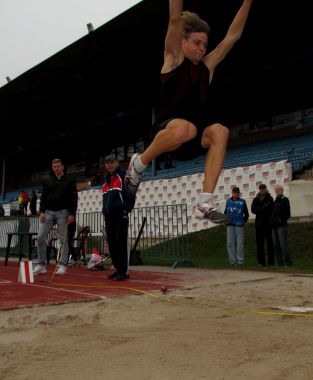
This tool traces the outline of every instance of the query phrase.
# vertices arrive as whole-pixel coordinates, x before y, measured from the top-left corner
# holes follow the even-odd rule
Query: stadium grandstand
[[[167,3],[148,0],[139,3],[128,11],[110,21],[0,88],[0,118],[2,126],[2,143],[1,203],[8,204],[14,200],[21,189],[39,192],[42,180],[47,176],[51,159],[61,156],[67,164],[67,171],[76,178],[80,192],[99,189],[99,183],[95,179],[103,174],[103,157],[112,151],[119,157],[121,164],[126,167],[132,152],[143,150],[149,140],[154,108],[158,106],[159,76],[167,18]],[[309,176],[312,149],[312,98],[310,94],[313,87],[312,74],[312,62],[313,50],[309,27],[310,23],[305,21],[310,13],[301,5],[279,1],[274,4],[266,1],[256,3],[242,39],[217,71],[214,86],[215,101],[212,105],[221,121],[230,127],[231,137],[225,161],[224,170],[285,161],[290,164],[291,182],[303,174]],[[214,44],[225,34],[225,27],[238,7],[239,1],[232,2],[224,0],[216,3],[198,2],[195,10],[201,15],[208,15],[214,32],[209,44]],[[157,162],[158,170],[151,166],[144,176],[144,182],[177,178],[203,172],[204,153],[195,159],[184,162],[172,160],[172,168],[164,169],[164,161]],[[138,75],[134,75],[138,70],[136,59],[130,59],[125,68],[123,57],[142,57],[143,53],[148,64]],[[186,9],[194,7],[191,1],[186,1]],[[284,17],[280,14],[283,6]],[[17,133],[26,130],[27,134]]]

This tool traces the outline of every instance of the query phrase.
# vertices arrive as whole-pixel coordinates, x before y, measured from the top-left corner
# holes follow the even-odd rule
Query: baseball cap
[[[239,187],[235,187],[237,186],[233,187],[232,192],[240,193],[240,191]]]
[[[110,161],[118,161],[113,154],[108,154],[110,155],[105,156],[105,162]]]

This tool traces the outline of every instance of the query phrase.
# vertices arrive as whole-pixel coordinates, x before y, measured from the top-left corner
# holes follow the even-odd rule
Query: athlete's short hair
[[[60,158],[56,158],[52,160],[52,165],[54,164],[61,163],[59,164],[64,165],[62,160]]]
[[[209,36],[211,29],[207,22],[201,19],[196,13],[188,11],[184,11],[183,13],[182,11],[183,27],[183,38],[187,38],[191,33],[200,32],[202,32]]]

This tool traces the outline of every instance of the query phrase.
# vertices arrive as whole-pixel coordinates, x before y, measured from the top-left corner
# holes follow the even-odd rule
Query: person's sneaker
[[[40,264],[37,264],[33,271],[33,275],[35,276],[39,274],[45,274],[47,271],[45,266]]]
[[[67,267],[63,265],[60,265],[56,273],[54,274],[59,275],[65,275],[67,271]]]
[[[118,275],[118,274],[116,271],[111,274],[106,277],[109,279],[115,279]]]
[[[135,195],[137,192],[141,179],[142,173],[137,172],[134,166],[134,162],[140,157],[140,153],[136,153],[132,155],[125,178],[125,182],[126,188],[129,192]]]
[[[72,266],[75,267],[80,267],[82,263],[80,260],[75,260],[72,262]]]
[[[129,277],[127,274],[119,274],[113,279],[116,281],[124,281],[130,278]]]
[[[207,219],[217,224],[226,224],[230,222],[230,220],[228,216],[216,210],[216,208],[210,206],[209,204],[204,203],[201,205],[197,204],[195,211],[195,216],[200,219]]]

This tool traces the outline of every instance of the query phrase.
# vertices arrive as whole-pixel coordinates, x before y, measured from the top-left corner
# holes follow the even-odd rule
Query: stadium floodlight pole
[[[92,23],[88,23],[87,25],[88,33],[90,33],[94,31],[94,27]]]
[[[5,192],[6,188],[5,190],[6,173],[6,161],[5,157],[3,157],[2,174],[2,199],[4,202],[5,198]]]
[[[156,159],[153,159],[151,164],[152,166],[152,175],[155,176],[157,175],[157,170]],[[152,111],[152,126],[154,125],[155,121],[155,109],[153,106]],[[153,131],[151,129],[151,135]]]

